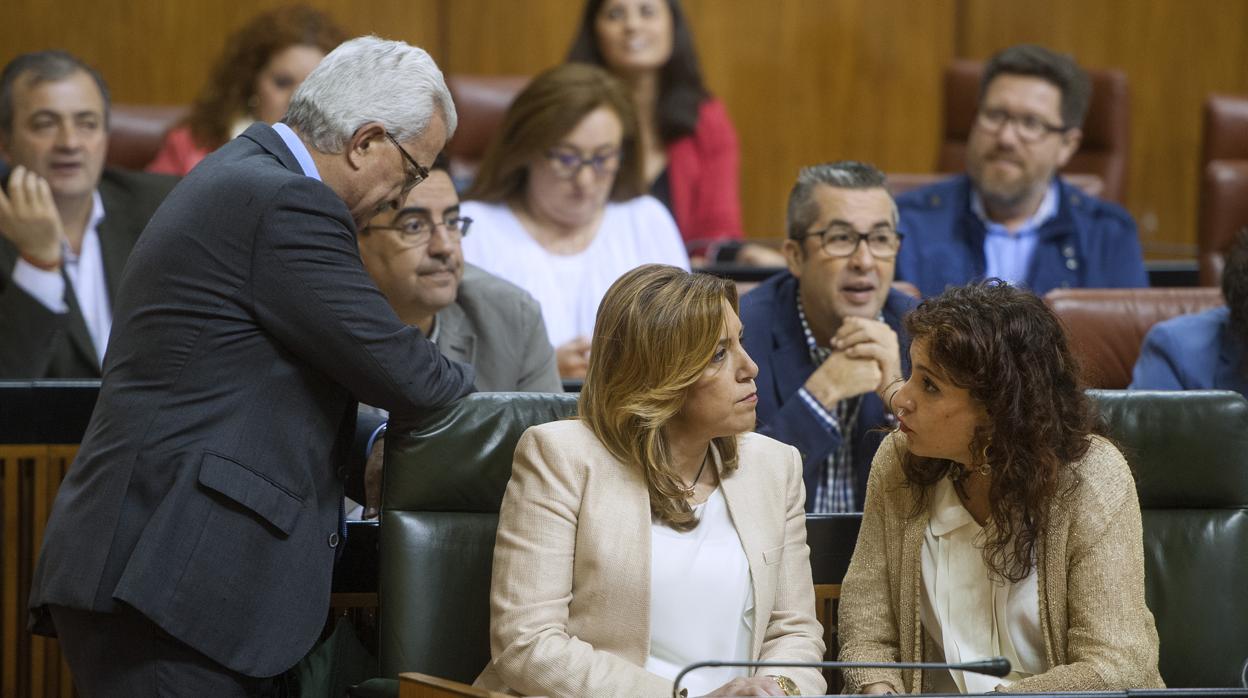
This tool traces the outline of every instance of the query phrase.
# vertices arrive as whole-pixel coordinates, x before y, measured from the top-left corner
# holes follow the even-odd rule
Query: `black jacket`
[[[69,307],[67,313],[54,313],[12,282],[12,273],[18,258],[17,249],[0,236],[0,378],[20,379],[100,378],[100,363],[70,282],[67,277],[65,298]],[[103,172],[98,187],[105,214],[98,228],[103,264],[110,302],[115,301],[127,258],[148,221],[178,180],[172,177],[107,168]]]

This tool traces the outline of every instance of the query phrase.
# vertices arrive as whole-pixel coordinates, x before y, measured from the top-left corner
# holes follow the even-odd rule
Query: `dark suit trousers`
[[[89,612],[52,605],[49,608],[62,652],[71,670],[79,695],[83,698],[142,697],[176,698],[280,696],[278,679],[248,677],[222,666],[169,635],[137,611],[127,607],[116,613]]]

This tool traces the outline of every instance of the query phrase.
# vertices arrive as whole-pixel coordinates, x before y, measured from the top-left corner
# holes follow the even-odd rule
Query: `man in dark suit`
[[[109,334],[113,304],[128,255],[144,226],[177,180],[170,177],[103,168],[107,149],[108,91],[100,75],[73,56],[58,50],[19,55],[0,73],[0,148],[14,170],[0,174],[0,182],[8,183],[0,194],[0,378],[98,378]]]
[[[101,393],[78,456],[61,486],[46,531],[30,598],[33,630],[55,633],[84,695],[262,695],[272,678],[296,663],[318,637],[328,611],[332,562],[341,540],[342,463],[353,438],[357,400],[393,410],[417,411],[445,405],[471,390],[472,368],[445,359],[420,331],[400,321],[362,268],[355,233],[376,211],[395,207],[421,179],[455,127],[456,114],[441,73],[424,50],[367,36],[346,42],[327,57],[297,90],[283,124],[257,124],[204,160],[168,197],[133,250],[115,305],[115,329],[105,364]]]
[[[740,312],[744,328],[743,345],[757,364],[758,431],[798,448],[803,457],[808,512],[861,511],[869,467],[882,435],[876,428],[889,424],[888,397],[900,386],[904,368],[908,365],[908,346],[900,318],[917,304],[913,298],[890,288],[902,235],[896,230],[897,212],[881,172],[869,165],[846,160],[802,169],[788,202],[788,236],[782,248],[789,270],[772,277],[742,298]]]

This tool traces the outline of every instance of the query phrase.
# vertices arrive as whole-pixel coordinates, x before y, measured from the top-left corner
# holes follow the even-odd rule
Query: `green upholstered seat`
[[[1160,392],[1090,391],[1107,424],[1109,436],[1117,441],[1135,472],[1143,517],[1147,602],[1155,617],[1160,639],[1160,672],[1169,687],[1238,687],[1248,649],[1248,403],[1238,393],[1219,391]]]
[[[498,512],[510,474],[515,446],[523,432],[531,426],[568,417],[576,412],[576,396],[564,394],[513,393],[477,393],[443,410],[415,419],[392,416],[386,439],[386,462],[381,521],[379,587],[380,620],[379,657],[383,677],[395,677],[399,672],[413,671],[470,683],[489,662],[489,588]]]

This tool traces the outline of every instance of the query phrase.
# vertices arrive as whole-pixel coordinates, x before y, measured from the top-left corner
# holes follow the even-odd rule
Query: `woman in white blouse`
[[[1106,439],[1093,435],[1094,411],[1075,378],[1076,367],[1057,317],[1034,294],[994,281],[952,289],[923,303],[903,321],[911,339],[912,376],[889,399],[900,428],[882,442],[871,467],[862,528],[842,590],[839,617],[842,661],[862,662],[969,661],[1004,655],[1014,669],[1005,679],[956,671],[846,670],[847,689],[863,693],[1114,690],[1163,686],[1158,671],[1158,635],[1145,600],[1141,514],[1132,475],[1123,455]]]
[[[707,659],[818,661],[825,650],[816,618],[805,526],[801,459],[794,448],[750,432],[755,423],[755,365],[742,349],[735,286],[724,280],[663,265],[646,265],[622,276],[605,295],[595,329],[589,370],[580,400],[579,419],[531,427],[520,440],[500,515],[492,577],[491,661],[476,685],[525,695],[670,697],[676,675],[688,664]],[[691,671],[681,682],[688,695],[738,696],[822,694],[827,686],[817,669],[796,669],[763,676],[745,669],[716,668]]]
[[[584,64],[565,64],[542,73],[519,94],[509,108],[460,210],[474,221],[474,235],[463,242],[465,260],[525,289],[538,300],[563,378],[583,378],[588,364],[589,338],[598,304],[609,286],[623,273],[643,263],[665,263],[688,269],[689,263],[679,231],[665,206],[644,193],[635,109],[629,96],[617,80],[601,68]]]

